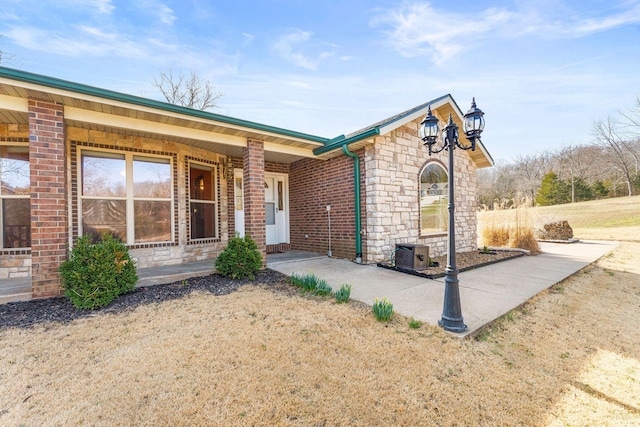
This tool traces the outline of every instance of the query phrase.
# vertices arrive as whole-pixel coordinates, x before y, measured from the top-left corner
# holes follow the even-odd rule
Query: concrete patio
[[[617,246],[617,242],[601,241],[583,241],[569,244],[553,243],[541,243],[542,253],[536,256],[525,256],[460,273],[459,277],[462,311],[465,323],[469,327],[466,332],[454,335],[465,337],[519,306],[534,296],[556,284],[610,252]],[[442,314],[444,294],[444,278],[432,280],[377,267],[372,265],[359,265],[349,261],[324,257],[305,260],[271,262],[268,267],[288,275],[313,273],[328,282],[335,290],[343,284],[352,284],[351,298],[372,305],[376,297],[387,297],[394,305],[394,310],[401,314],[436,326]]]
[[[524,303],[531,298],[575,273],[615,249],[617,242],[603,241],[581,241],[572,244],[550,243],[541,243],[542,253],[536,256],[524,256],[468,271],[459,274],[460,292],[463,317],[468,330],[456,336],[465,337]],[[357,264],[347,260],[331,258],[324,255],[299,251],[267,255],[267,267],[287,275],[312,273],[328,282],[335,291],[344,283],[352,286],[351,298],[372,305],[376,297],[386,297],[393,303],[395,312],[436,326],[442,314],[444,291],[444,278],[432,280],[369,265]],[[191,263],[139,269],[139,286],[154,285],[179,281],[190,277],[208,275],[215,271],[213,261],[206,260]],[[0,303],[31,299],[30,278],[0,280]]]

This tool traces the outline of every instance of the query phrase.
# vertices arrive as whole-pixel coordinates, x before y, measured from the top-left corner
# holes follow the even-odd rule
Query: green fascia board
[[[320,155],[341,148],[342,146],[351,144],[380,134],[379,126],[366,131],[353,136],[348,138],[339,139],[324,146],[314,149],[313,152],[316,155]]]
[[[267,125],[194,109],[155,100],[122,93],[64,80],[37,74],[0,66],[0,77],[67,91],[97,97],[144,107],[152,108],[174,113],[205,119],[248,128],[260,131],[327,144],[331,139]]]
[[[377,136],[381,134],[381,129],[391,124],[401,120],[410,115],[433,104],[448,98],[452,100],[458,110],[461,111],[449,93],[402,113],[377,123],[370,128],[366,128],[359,132],[347,138],[343,135],[342,135],[327,142],[324,147],[320,147],[313,150],[315,155],[320,155],[340,148],[345,145],[347,145],[372,137]]]

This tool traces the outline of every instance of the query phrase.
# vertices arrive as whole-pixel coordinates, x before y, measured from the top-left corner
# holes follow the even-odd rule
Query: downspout
[[[344,154],[350,157],[354,160],[354,192],[355,214],[356,249],[356,256],[355,263],[362,264],[362,246],[361,223],[360,191],[360,161],[358,155],[349,151],[347,144],[343,144],[342,149]]]

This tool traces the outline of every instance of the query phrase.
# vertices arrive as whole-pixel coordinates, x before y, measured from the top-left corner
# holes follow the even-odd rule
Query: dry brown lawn
[[[0,425],[236,425],[347,426],[400,425],[473,426],[524,425],[529,426],[640,425],[640,242],[624,242],[613,254],[558,285],[512,313],[473,340],[462,341],[433,326],[409,329],[408,320],[398,316],[390,325],[376,322],[368,307],[357,303],[338,305],[332,300],[289,294],[253,285],[222,297],[201,293],[179,300],[139,307],[134,312],[81,319],[67,325],[40,326],[34,329],[11,329],[0,332]]]

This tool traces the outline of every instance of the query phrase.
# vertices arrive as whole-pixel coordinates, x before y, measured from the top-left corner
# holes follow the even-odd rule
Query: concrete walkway
[[[462,337],[472,334],[482,327],[519,306],[537,294],[561,281],[615,249],[617,242],[593,241],[582,241],[570,244],[552,243],[541,243],[542,254],[535,256],[525,256],[460,273],[459,280],[462,312],[468,331],[454,335]],[[370,265],[361,265],[345,260],[323,257],[299,260],[270,261],[267,267],[288,275],[313,273],[320,278],[325,279],[335,291],[343,284],[352,284],[351,298],[372,305],[376,297],[387,297],[394,305],[394,311],[404,315],[436,326],[442,314],[444,294],[444,278],[433,280],[418,277]]]

